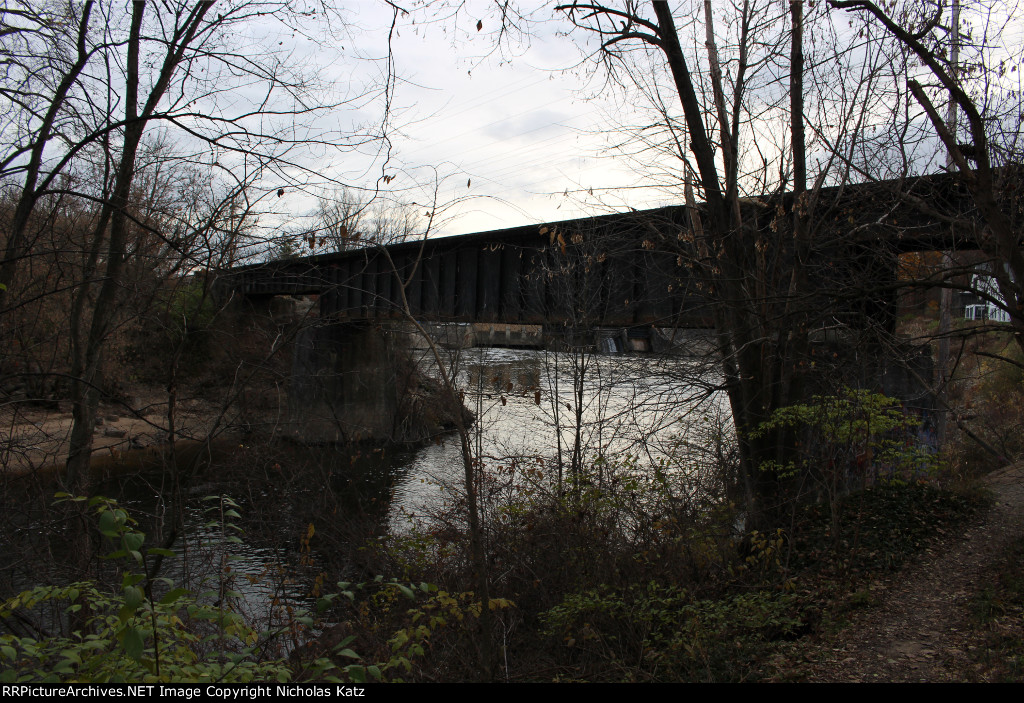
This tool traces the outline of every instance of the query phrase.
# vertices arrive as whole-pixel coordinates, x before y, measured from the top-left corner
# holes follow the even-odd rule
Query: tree
[[[416,216],[411,206],[400,203],[388,203],[380,193],[371,193],[363,197],[346,187],[330,191],[319,199],[312,215],[312,227],[298,232],[298,238],[303,241],[311,253],[327,253],[343,251],[347,249],[396,243],[416,237],[418,224]]]
[[[23,183],[6,236],[4,258],[0,265],[0,305],[13,283],[17,268],[27,251],[26,232],[29,218],[40,194],[36,192],[47,144],[69,126],[65,106],[85,67],[99,47],[89,47],[87,43],[94,4],[91,0],[83,5],[78,13],[69,4],[66,17],[63,8],[54,12],[47,8],[38,12],[26,3],[0,11],[0,51],[9,69],[0,97],[9,105],[4,132],[10,140],[0,162],[0,180],[5,181],[23,172]],[[69,47],[64,25],[77,26],[73,44]]]
[[[947,395],[970,337],[972,345],[996,343],[1001,349],[975,352],[1015,364],[1024,340],[1021,329],[1023,259],[1018,231],[1021,164],[1020,135],[1022,104],[1018,66],[1022,57],[1017,35],[1019,8],[1013,3],[951,2],[910,3],[830,2],[837,15],[852,18],[861,32],[878,32],[877,40],[910,57],[907,74],[893,77],[894,89],[908,93],[908,124],[914,125],[927,160],[913,154],[912,145],[900,144],[911,163],[924,160],[929,163],[943,159],[948,176],[928,188],[899,189],[902,201],[912,209],[933,216],[947,234],[943,261],[924,282],[941,287],[940,322],[937,336],[938,360],[935,376],[935,398],[939,407],[938,442],[945,445],[947,420],[951,417],[962,432],[995,459],[1005,462],[1005,455],[967,425]],[[950,324],[954,291],[969,294],[1009,323],[973,324],[968,329]],[[1009,341],[1018,351],[1006,353],[1006,344],[997,340],[1007,328],[1013,331]],[[959,354],[951,355],[951,344],[959,338]],[[937,213],[939,202],[948,205]]]
[[[323,16],[276,2],[114,4],[92,0],[81,4],[15,4],[0,11],[0,52],[10,76],[0,90],[4,123],[0,143],[0,183],[8,206],[0,239],[0,327],[7,350],[11,339],[34,336],[18,324],[37,324],[27,315],[45,302],[66,345],[55,347],[49,364],[37,375],[66,379],[74,420],[62,482],[69,493],[87,494],[99,398],[113,386],[115,340],[148,302],[182,301],[166,292],[180,284],[200,310],[210,301],[213,272],[246,256],[257,215],[295,184],[320,184],[323,179],[304,164],[303,149],[353,150],[379,137],[374,128],[329,133],[300,128],[314,117],[335,108],[343,118],[348,99],[372,103],[376,89],[341,100],[292,63],[273,29],[275,24],[315,40],[311,26]],[[179,336],[169,353],[167,435],[174,439],[177,366],[185,334]],[[83,567],[91,552],[85,543],[75,554]],[[4,375],[23,373],[7,364],[4,358]],[[43,343],[32,341],[34,353],[45,350]]]
[[[786,464],[794,439],[787,431],[757,432],[776,409],[800,402],[808,395],[814,330],[832,322],[838,307],[860,296],[877,297],[881,291],[869,281],[853,281],[849,270],[831,264],[845,246],[847,256],[871,259],[865,248],[833,225],[851,209],[842,203],[852,168],[837,154],[854,151],[863,136],[876,68],[868,58],[855,82],[824,71],[850,59],[820,10],[805,18],[803,2],[792,2],[784,13],[775,3],[743,2],[720,12],[710,2],[694,3],[688,24],[694,48],[684,49],[672,9],[667,2],[653,2],[647,9],[632,1],[620,8],[598,3],[575,2],[558,8],[574,26],[599,37],[601,61],[618,84],[641,90],[655,107],[656,122],[639,134],[645,146],[669,152],[678,164],[676,191],[683,190],[690,215],[690,226],[676,237],[651,237],[650,246],[673,247],[711,303],[724,378],[740,444],[741,474],[748,505],[755,519],[771,511],[779,498],[776,477],[761,466]],[[806,44],[813,48],[813,64],[804,58]],[[817,173],[809,173],[809,156],[813,155]],[[815,21],[810,41],[805,26]],[[785,124],[785,133],[769,125]]]
[[[829,6],[866,18],[865,22],[879,24],[898,45],[913,53],[922,69],[906,76],[907,86],[938,138],[977,207],[985,226],[976,236],[979,246],[993,264],[988,268],[998,290],[998,296],[982,293],[987,300],[1007,310],[1018,346],[1024,349],[1024,257],[1018,233],[1021,163],[1020,129],[1023,103],[1020,82],[1021,47],[1014,30],[1019,19],[1019,9],[1014,3],[970,4],[962,31],[957,15],[960,11],[955,0],[949,22],[945,2],[876,5],[868,0],[829,0]],[[939,113],[944,101],[948,110],[946,119]],[[966,124],[958,122],[958,112],[963,114]],[[968,221],[964,229],[974,229]]]

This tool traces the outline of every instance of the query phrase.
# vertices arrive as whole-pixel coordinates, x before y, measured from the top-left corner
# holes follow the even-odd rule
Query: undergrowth
[[[717,594],[698,597],[675,585],[635,583],[621,589],[597,588],[568,595],[561,604],[541,615],[548,648],[559,662],[561,678],[626,681],[746,681],[778,677],[767,661],[786,643],[834,626],[848,608],[874,604],[863,584],[883,572],[896,570],[939,536],[957,528],[977,513],[984,500],[920,485],[888,484],[845,497],[840,502],[840,526],[843,536],[837,544],[832,533],[834,523],[827,508],[816,504],[798,509],[788,530],[750,539],[730,563],[733,579],[721,583]]]
[[[613,509],[621,522],[632,516],[624,503],[606,491],[601,511],[591,501],[536,500],[520,506],[502,532],[489,535],[498,577],[493,582],[500,630],[491,634],[504,645],[497,677],[507,681],[700,682],[774,680],[781,677],[778,662],[796,641],[841,625],[848,610],[875,604],[866,585],[883,573],[899,569],[939,536],[959,529],[984,506],[983,498],[940,490],[927,485],[893,482],[839,498],[834,509],[818,505],[802,505],[781,521],[782,527],[739,537],[723,528],[729,513],[707,512],[702,519],[661,516],[650,518],[658,526],[646,533],[616,531],[605,511]],[[433,596],[413,611],[397,607],[393,597],[359,602],[346,618],[360,651],[380,659],[400,657],[405,669],[392,672],[407,681],[474,680],[479,605],[446,592],[443,600]],[[448,588],[460,588],[441,540],[434,534],[427,549],[415,552],[421,568],[431,554],[444,561]],[[403,577],[421,578],[414,570]]]
[[[909,484],[896,482],[879,485],[845,497],[839,504],[841,517],[838,530],[832,530],[826,506],[819,504],[806,505],[798,509],[795,515],[791,565],[794,570],[812,569],[820,575],[838,577],[851,574],[896,570],[933,539],[954,530],[965,520],[976,514],[986,501],[982,495],[941,490],[924,483]]]
[[[984,639],[982,647],[974,651],[974,660],[984,668],[987,680],[1018,683],[1024,681],[1024,538],[1019,538],[1006,549],[992,576],[974,599],[973,608],[975,619],[984,632]]]

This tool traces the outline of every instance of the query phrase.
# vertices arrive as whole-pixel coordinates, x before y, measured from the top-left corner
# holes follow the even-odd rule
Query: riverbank
[[[62,466],[67,457],[73,420],[69,401],[59,401],[45,406],[23,403],[10,403],[0,408],[0,426],[5,428],[8,440],[0,446],[0,466],[7,475],[17,475],[48,470],[48,467]],[[132,388],[131,400],[124,402],[104,402],[99,407],[93,441],[93,463],[106,463],[130,452],[163,446],[169,442],[167,415],[168,406],[167,395],[154,388],[137,385]],[[226,415],[221,405],[200,397],[191,397],[175,407],[175,440],[190,443],[239,432],[236,413]]]
[[[728,501],[729,425],[716,422],[714,395],[691,407],[679,378],[701,378],[685,361],[624,357],[591,358],[578,384],[557,381],[559,369],[580,372],[579,359],[565,354],[491,349],[463,354],[459,384],[477,415],[476,477],[491,601],[483,605],[471,570],[464,473],[456,442],[395,452],[366,445],[349,447],[273,440],[280,407],[252,392],[222,413],[220,405],[177,404],[200,418],[222,417],[218,427],[240,434],[208,472],[184,478],[179,490],[168,491],[164,472],[139,472],[96,488],[96,494],[128,499],[150,538],[165,545],[173,515],[189,514],[181,539],[193,524],[222,523],[223,518],[207,514],[208,500],[231,500],[238,515],[228,520],[252,553],[276,556],[246,572],[237,561],[218,574],[226,582],[245,578],[291,588],[312,602],[324,594],[333,598],[305,627],[303,637],[321,635],[324,644],[353,637],[349,647],[388,680],[631,681],[823,681],[849,664],[840,654],[859,660],[882,655],[897,662],[881,676],[933,679],[928,642],[956,638],[924,620],[908,620],[905,650],[861,647],[850,623],[889,602],[890,590],[907,612],[918,597],[899,591],[914,565],[953,549],[946,540],[972,531],[988,513],[978,491],[945,491],[956,478],[938,465],[925,483],[886,473],[867,491],[791,499],[778,514],[778,523],[757,533],[737,534],[738,508]],[[46,547],[25,538],[25,525],[60,525],[64,519],[50,492],[25,483],[39,494],[35,511],[9,495],[8,533],[18,538],[18,561],[29,573],[17,583],[39,583],[33,555],[65,548],[59,527]],[[574,468],[571,451],[553,452],[559,429],[555,422],[582,421],[581,448],[602,447],[603,455],[584,454]],[[502,647],[486,672],[479,657],[483,607],[494,613],[490,637]],[[216,547],[217,527],[198,541],[215,547],[205,555],[190,546],[191,559],[240,558]],[[961,565],[940,561],[929,584],[939,592]],[[159,443],[124,452],[106,448],[96,456],[157,457]],[[940,674],[950,680],[991,680],[1005,676],[989,671]],[[150,426],[167,410],[138,390],[132,405],[157,409]],[[296,660],[288,664],[296,677],[307,676],[312,662]],[[876,625],[883,628],[903,612],[895,606]],[[577,414],[579,394],[599,400]],[[351,666],[352,657],[336,657],[337,667]],[[1008,601],[996,593],[992,613]],[[968,576],[961,589],[987,578]]]
[[[92,468],[104,470],[116,466],[131,468],[154,468],[154,458],[165,457],[171,441],[179,451],[192,452],[195,446],[225,445],[242,441],[264,443],[282,440],[303,444],[325,444],[307,429],[308,412],[297,419],[289,414],[288,402],[302,402],[289,397],[280,383],[238,391],[230,387],[200,386],[180,389],[172,409],[167,392],[155,386],[135,383],[123,387],[122,398],[102,400],[97,411],[93,439]],[[70,401],[62,400],[43,403],[11,402],[0,406],[0,424],[8,436],[0,444],[0,473],[9,476],[49,474],[63,466],[68,456],[73,419]],[[394,444],[407,447],[430,442],[456,428],[456,412],[440,384],[413,371],[406,371],[406,380],[388,436],[372,437],[341,443],[369,450]],[[471,427],[474,414],[462,406],[462,422]],[[327,426],[339,421],[329,411],[318,420]]]

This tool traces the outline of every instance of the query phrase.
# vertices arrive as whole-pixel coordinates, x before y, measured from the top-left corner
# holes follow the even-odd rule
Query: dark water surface
[[[372,577],[376,564],[364,563],[367,541],[426,522],[460,497],[464,472],[458,437],[452,433],[422,447],[409,449],[356,449],[327,446],[306,447],[286,442],[218,447],[217,456],[174,491],[166,471],[147,471],[109,479],[93,492],[114,497],[132,512],[154,545],[165,543],[178,512],[184,527],[171,546],[177,557],[165,562],[160,574],[203,595],[210,602],[227,601],[252,621],[272,625],[287,619],[287,607],[311,607],[321,586],[317,576],[324,571],[354,580]],[[512,349],[469,349],[446,357],[466,404],[478,418],[472,431],[473,452],[485,474],[498,474],[515,465],[532,465],[535,477],[569,463],[578,437],[583,463],[645,466],[678,454],[680,446],[701,442],[708,427],[721,424],[726,401],[707,379],[713,376],[686,357],[591,355]],[[437,377],[435,361],[425,355],[419,362],[424,372]]]

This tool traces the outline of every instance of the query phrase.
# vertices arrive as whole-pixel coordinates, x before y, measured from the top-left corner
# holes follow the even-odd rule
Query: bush
[[[544,634],[574,651],[576,664],[591,676],[616,680],[697,681],[742,681],[752,676],[757,661],[772,642],[793,636],[803,625],[795,613],[796,597],[790,594],[764,591],[730,595],[714,599],[693,599],[685,589],[653,583],[645,585],[636,584],[622,591],[603,587],[567,596],[563,602],[543,615]]]
[[[756,437],[780,428],[794,432],[798,458],[796,462],[783,466],[776,462],[767,462],[760,468],[783,477],[805,476],[811,480],[820,494],[831,496],[855,488],[865,488],[881,479],[897,479],[909,480],[928,477],[938,468],[938,456],[919,444],[915,431],[920,422],[905,412],[898,400],[873,392],[849,388],[835,396],[814,396],[810,404],[788,406],[775,411],[770,419],[751,434]]]
[[[224,602],[241,595],[233,592],[194,594],[164,579],[144,576],[150,559],[174,555],[165,548],[144,548],[145,535],[134,528],[135,522],[115,501],[100,497],[89,499],[58,495],[60,499],[85,504],[97,514],[100,532],[114,542],[115,550],[106,557],[126,564],[118,592],[107,592],[96,582],[81,582],[63,586],[39,586],[26,590],[0,605],[0,618],[12,633],[0,635],[0,682],[136,682],[209,681],[214,682],[289,681],[294,676],[365,679],[366,670],[356,664],[338,668],[329,658],[319,658],[303,671],[295,672],[286,659],[267,657],[274,640],[301,632],[312,633],[317,624],[312,616],[297,612],[283,627],[259,632]],[[45,607],[56,613],[58,625],[68,624],[72,632],[67,636],[49,636],[34,621]],[[344,647],[348,641],[338,644],[341,656],[359,658]],[[223,515],[238,517],[229,503]],[[331,597],[320,600],[321,611],[329,605]],[[34,632],[36,636],[14,634],[18,630]],[[161,598],[153,594],[162,589]]]

